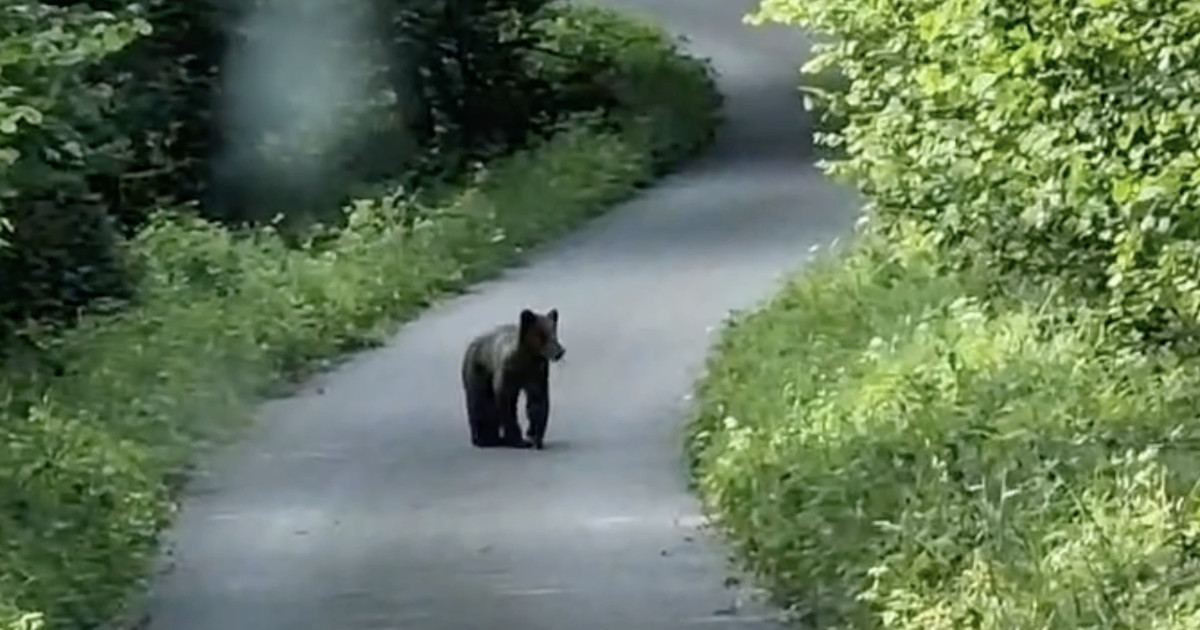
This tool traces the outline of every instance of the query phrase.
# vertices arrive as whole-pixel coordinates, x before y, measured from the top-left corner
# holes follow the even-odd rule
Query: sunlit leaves
[[[821,97],[831,110],[844,111],[845,127],[822,140],[845,147],[845,158],[830,167],[839,177],[856,181],[875,203],[878,229],[887,230],[891,219],[919,218],[938,231],[956,235],[947,260],[1077,279],[1090,278],[1114,260],[1121,234],[1129,229],[1147,232],[1124,275],[1151,273],[1163,245],[1177,239],[1200,239],[1200,208],[1195,157],[1200,148],[1200,13],[1194,3],[1177,3],[1168,15],[1133,3],[1081,0],[1062,2],[1018,2],[1014,0],[880,0],[845,3],[832,0],[765,0],[756,21],[771,20],[804,27],[833,42],[817,49],[811,67],[838,67],[851,82],[849,89]],[[1113,296],[1117,318],[1128,301],[1149,298],[1125,293]]]
[[[28,0],[0,0],[0,247],[4,246],[4,234],[8,226],[3,199],[37,180],[59,181],[46,173],[58,163],[80,164],[91,158],[91,152],[103,150],[104,138],[97,144],[81,130],[101,123],[103,104],[112,91],[86,83],[82,77],[81,68],[102,59],[148,31],[148,23],[132,15],[117,16],[84,8],[60,8]]]

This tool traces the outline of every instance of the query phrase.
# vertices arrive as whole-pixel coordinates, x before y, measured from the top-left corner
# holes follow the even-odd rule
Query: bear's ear
[[[557,309],[552,309],[547,313],[547,317],[553,322],[557,325],[559,318],[559,314]]]
[[[520,330],[523,332],[536,325],[537,317],[535,313],[529,309],[525,309],[521,311],[520,318]]]

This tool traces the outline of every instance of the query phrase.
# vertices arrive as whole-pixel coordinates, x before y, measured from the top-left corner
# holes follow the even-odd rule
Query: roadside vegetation
[[[1084,0],[1038,4],[1006,0],[857,2],[765,0],[759,17],[810,29],[830,38],[805,71],[844,75],[842,88],[816,93],[813,100],[828,126],[820,139],[836,153],[826,170],[865,195],[864,223],[853,245],[820,257],[757,311],[733,316],[699,387],[698,410],[687,436],[696,482],[706,505],[745,563],[798,618],[825,629],[951,630],[1118,629],[1178,630],[1200,627],[1200,345],[1200,188],[1200,69],[1193,63],[1200,45],[1200,13],[1190,3],[1144,5]]]
[[[188,465],[204,446],[232,437],[249,420],[252,404],[271,387],[349,349],[374,342],[431,301],[516,261],[522,252],[581,223],[702,148],[712,135],[721,105],[705,62],[684,56],[659,28],[604,10],[554,5],[538,0],[493,0],[456,13],[461,3],[345,3],[338,15],[375,11],[366,22],[385,26],[369,35],[307,36],[305,76],[314,84],[330,80],[318,61],[346,49],[357,63],[333,69],[359,78],[355,90],[308,95],[275,111],[269,125],[219,99],[237,85],[228,51],[281,45],[269,28],[234,28],[249,22],[226,3],[0,1],[0,349],[0,629],[87,629],[120,616],[147,577]],[[320,3],[263,1],[254,6],[304,24]],[[305,111],[314,98],[329,100],[321,112]],[[299,131],[287,127],[299,118],[312,126]]]

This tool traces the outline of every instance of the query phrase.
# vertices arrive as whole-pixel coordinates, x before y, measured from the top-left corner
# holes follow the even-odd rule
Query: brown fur
[[[462,379],[472,444],[482,448],[501,446],[517,448],[542,448],[549,415],[549,397],[548,384],[549,364],[562,358],[566,350],[558,340],[557,329],[559,317],[555,308],[542,315],[526,309],[521,312],[518,323],[499,326],[471,341],[465,352],[462,365]],[[529,442],[522,437],[517,418],[518,399],[522,391],[525,395]]]

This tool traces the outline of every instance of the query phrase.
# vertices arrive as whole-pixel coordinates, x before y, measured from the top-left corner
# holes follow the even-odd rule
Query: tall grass
[[[700,388],[701,408],[690,436],[699,487],[741,556],[799,616],[821,628],[1041,630],[1141,628],[1159,630],[1200,627],[1200,504],[1196,491],[1200,476],[1200,366],[1164,354],[1123,348],[1112,341],[1100,317],[1047,295],[1034,299],[985,300],[970,274],[938,275],[932,252],[910,247],[900,258],[867,244],[847,258],[828,260],[793,280],[767,307],[732,323]]]

